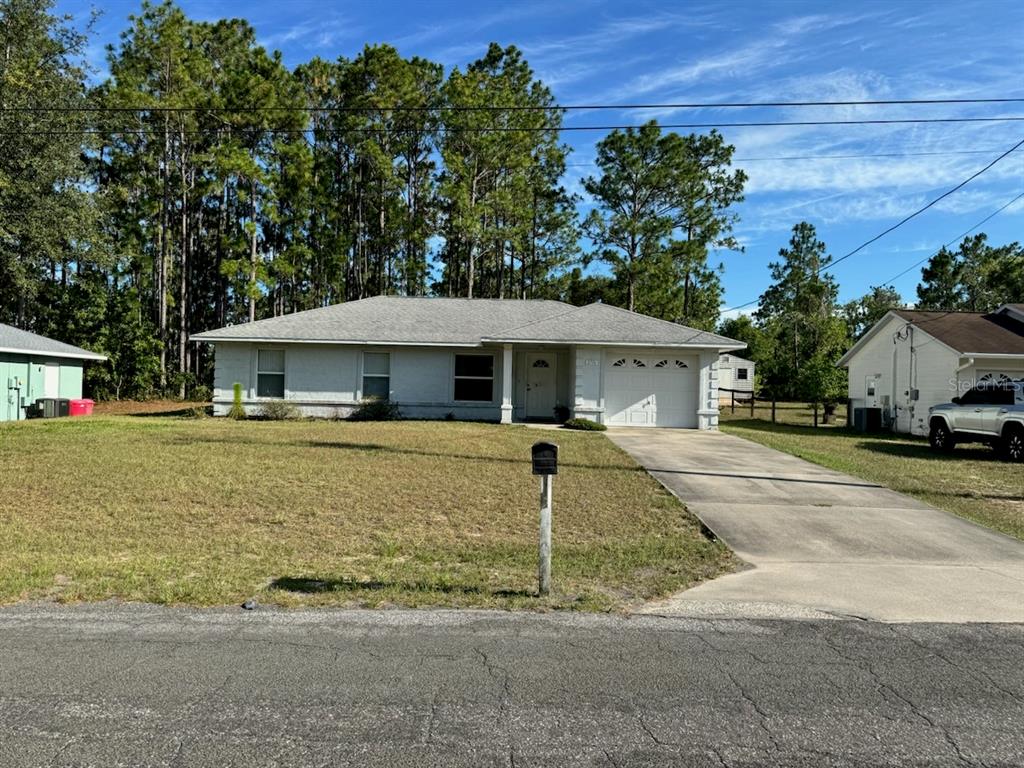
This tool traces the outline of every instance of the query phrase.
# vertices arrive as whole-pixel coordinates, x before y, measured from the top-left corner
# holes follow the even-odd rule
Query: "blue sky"
[[[534,69],[563,104],[617,104],[694,102],[1024,97],[1024,5],[1012,2],[895,2],[869,3],[777,2],[528,2],[383,0],[340,2],[301,0],[181,0],[184,11],[197,20],[242,15],[252,23],[265,47],[281,50],[288,65],[320,57],[355,56],[365,43],[388,42],[406,56],[419,55],[460,68],[482,54],[490,41],[520,46]],[[736,233],[746,252],[716,254],[724,264],[725,308],[756,299],[768,282],[768,266],[798,220],[812,221],[835,257],[842,255],[980,169],[1024,137],[1024,122],[808,127],[722,127],[749,179]],[[1024,191],[1024,147],[959,192],[834,269],[843,301],[860,295],[922,259]],[[637,124],[653,117],[664,123],[766,121],[1024,115],[1022,105],[947,105],[570,112],[565,125]],[[95,5],[103,13],[92,49],[94,64],[104,69],[103,45],[115,41],[139,3],[113,0]],[[600,132],[568,132],[563,137],[573,147],[566,184],[575,190],[590,172]],[[982,227],[996,244],[1024,239],[1024,198]],[[920,270],[913,269],[894,284],[911,301]],[[78,0],[60,0],[59,10],[83,16],[92,4]]]

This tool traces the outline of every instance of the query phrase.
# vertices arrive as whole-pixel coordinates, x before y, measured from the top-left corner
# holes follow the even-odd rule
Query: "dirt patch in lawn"
[[[208,403],[165,399],[160,400],[132,401],[134,400],[105,401],[97,402],[94,407],[94,415],[125,415],[148,416],[164,415],[166,416],[191,415],[209,405]]]

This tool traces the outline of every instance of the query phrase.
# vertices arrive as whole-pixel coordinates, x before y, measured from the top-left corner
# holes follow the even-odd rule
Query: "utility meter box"
[[[541,441],[536,443],[532,447],[532,473],[535,475],[557,475],[557,470],[558,445],[551,443]]]

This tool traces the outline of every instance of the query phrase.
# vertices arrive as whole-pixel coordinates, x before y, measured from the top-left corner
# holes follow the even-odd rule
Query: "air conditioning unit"
[[[56,418],[59,414],[59,408],[58,399],[54,398],[38,398],[36,402],[37,409],[43,418]]]

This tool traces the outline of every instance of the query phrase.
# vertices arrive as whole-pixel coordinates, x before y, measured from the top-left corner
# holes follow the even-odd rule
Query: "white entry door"
[[[55,398],[59,397],[59,383],[60,369],[58,364],[47,364],[44,366],[43,389],[43,398]]]
[[[673,354],[657,355],[627,352],[610,354],[606,360],[604,375],[605,383],[605,406],[610,425],[694,428],[698,426],[699,380],[698,360],[695,356]]]
[[[556,355],[552,353],[528,353],[526,360],[527,365],[526,386],[526,418],[549,419],[554,417],[554,410],[557,401],[556,394]]]

